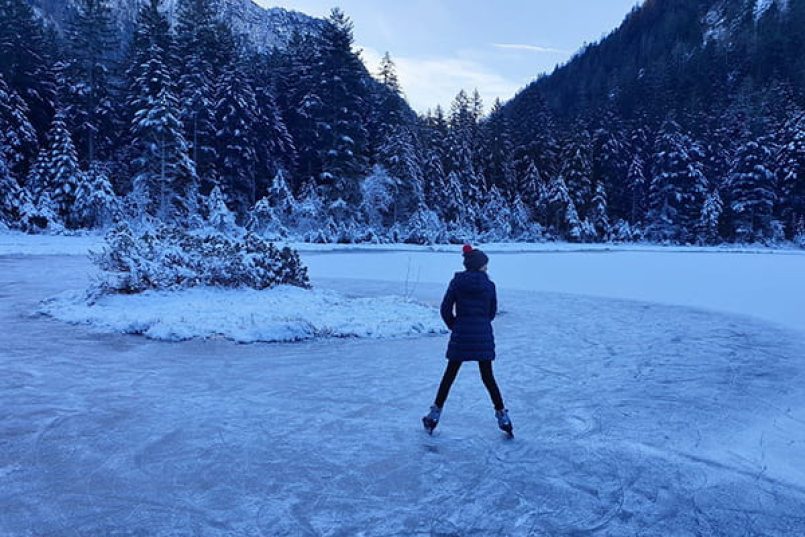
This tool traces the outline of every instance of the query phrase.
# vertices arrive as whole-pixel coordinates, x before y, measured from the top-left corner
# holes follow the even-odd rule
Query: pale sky
[[[551,71],[556,64],[565,62],[585,43],[594,42],[617,27],[638,0],[302,0],[255,0],[265,7],[279,6],[324,18],[333,6],[339,5],[354,22],[356,43],[368,68],[375,74],[381,55],[387,50],[396,64],[402,87],[409,102],[416,111],[423,112],[439,103],[446,108],[461,88],[470,92],[477,88],[482,95],[487,111],[497,96],[505,101],[541,73]]]

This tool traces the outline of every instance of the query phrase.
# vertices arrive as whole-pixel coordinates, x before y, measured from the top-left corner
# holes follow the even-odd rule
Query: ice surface
[[[290,344],[241,345],[220,339],[169,343],[138,337],[95,333],[33,314],[42,298],[86,287],[90,264],[84,257],[0,257],[0,535],[252,536],[263,535],[478,535],[534,536],[541,535],[744,535],[789,536],[805,534],[805,340],[802,332],[748,317],[690,308],[563,293],[573,279],[579,292],[616,290],[646,297],[652,278],[660,278],[685,300],[684,280],[706,297],[758,291],[758,279],[775,281],[765,291],[784,304],[787,295],[801,293],[801,278],[788,288],[775,282],[800,266],[802,256],[631,253],[499,254],[491,257],[502,311],[495,323],[499,357],[495,370],[518,434],[510,443],[497,431],[492,409],[472,363],[461,371],[434,438],[423,434],[419,420],[432,400],[444,363],[445,336],[401,339],[329,339]],[[404,294],[435,306],[446,282],[430,283],[455,269],[456,254],[394,253],[306,254],[316,287],[362,298]],[[536,288],[548,279],[560,293],[513,288],[511,283]],[[723,283],[709,271],[731,268]]]
[[[352,298],[326,290],[308,290],[290,286],[280,286],[269,290],[197,288],[176,291],[149,291],[141,294],[105,296],[96,301],[88,302],[85,292],[67,291],[47,300],[38,311],[67,322],[88,325],[98,330],[115,333],[141,334],[156,340],[178,341],[196,338],[221,337],[242,343],[299,341],[319,337],[358,337],[383,338],[442,333],[446,332],[437,309],[416,303],[399,296]]]

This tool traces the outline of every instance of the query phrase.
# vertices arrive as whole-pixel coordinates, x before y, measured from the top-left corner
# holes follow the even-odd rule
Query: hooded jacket
[[[451,331],[451,335],[446,354],[447,360],[466,361],[486,361],[495,359],[495,345],[491,321],[495,318],[497,311],[496,287],[485,272],[470,270],[456,273],[449,285],[440,308],[442,318]]]

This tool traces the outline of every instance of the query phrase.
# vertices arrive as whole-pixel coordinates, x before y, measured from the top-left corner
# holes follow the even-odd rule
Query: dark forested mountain
[[[752,93],[775,87],[776,91],[793,91],[805,87],[805,3],[801,0],[648,0],[630,13],[620,27],[600,42],[583,48],[570,62],[527,87],[509,106],[514,107],[538,93],[561,118],[611,105],[627,119],[642,111],[663,116],[668,110],[721,106],[737,99],[748,99]]]
[[[774,236],[794,235],[802,228],[805,155],[802,151],[805,68],[805,0],[646,0],[629,14],[620,27],[598,43],[584,47],[571,61],[526,87],[500,110],[495,122],[507,122],[516,161],[532,163],[549,175],[559,173],[570,190],[582,223],[589,215],[591,185],[599,184],[606,190],[610,220],[626,222],[655,240],[692,241],[705,239],[704,228],[713,229],[717,219],[721,237],[737,240],[767,240]],[[563,148],[557,157],[553,146],[558,141]],[[497,180],[503,181],[503,171],[496,170]]]
[[[323,21],[296,11],[291,11],[280,8],[262,8],[251,0],[213,0],[211,6],[217,18],[231,27],[235,35],[243,35],[251,46],[260,51],[269,51],[273,46],[286,47],[295,31],[303,34],[319,32],[323,26]],[[31,0],[32,4],[42,16],[58,28],[63,28],[75,13],[80,0]],[[114,0],[109,2],[115,24],[126,42],[135,30],[138,10],[146,0]],[[179,0],[166,0],[162,7],[168,15],[170,20],[175,21]]]

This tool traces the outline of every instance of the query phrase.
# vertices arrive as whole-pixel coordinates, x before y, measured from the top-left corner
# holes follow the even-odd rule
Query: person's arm
[[[448,329],[452,330],[455,322],[454,306],[456,301],[456,297],[453,280],[451,281],[442,301],[440,310],[441,316]]]
[[[492,289],[492,293],[490,305],[490,320],[492,320],[496,317],[498,305],[497,302],[496,289],[495,284],[491,281]]]

